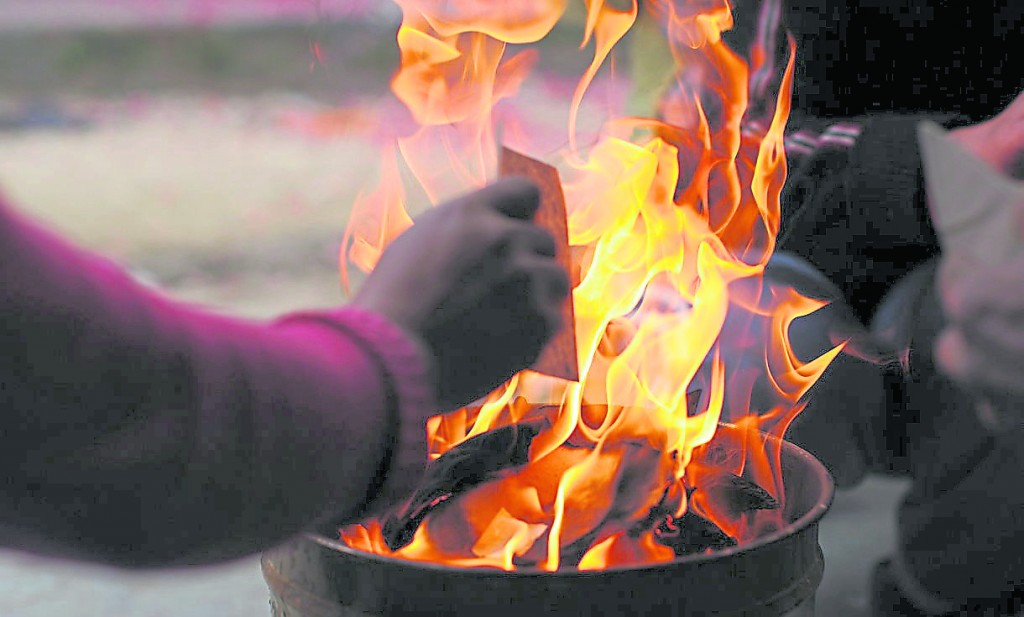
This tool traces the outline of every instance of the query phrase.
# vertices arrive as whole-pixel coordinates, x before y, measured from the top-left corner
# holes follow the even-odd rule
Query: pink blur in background
[[[391,5],[371,0],[0,0],[0,30],[39,30],[95,28],[169,27],[185,25],[212,25],[247,24],[274,21],[310,21],[323,17],[362,17],[379,10],[382,5]]]

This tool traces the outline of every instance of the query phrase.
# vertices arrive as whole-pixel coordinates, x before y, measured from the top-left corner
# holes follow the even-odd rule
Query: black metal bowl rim
[[[341,542],[316,533],[305,533],[306,538],[324,547],[361,559],[379,562],[394,566],[447,572],[461,576],[498,577],[504,576],[527,577],[565,577],[600,576],[618,572],[633,572],[662,569],[678,564],[698,564],[752,551],[785,539],[819,522],[832,503],[835,487],[831,475],[819,460],[803,449],[789,442],[784,442],[783,446],[818,471],[818,475],[823,479],[824,489],[811,509],[794,521],[779,529],[748,543],[715,551],[690,555],[667,562],[654,563],[637,566],[614,566],[594,571],[562,570],[550,572],[531,569],[508,571],[499,568],[481,567],[463,567],[375,554],[351,548]]]

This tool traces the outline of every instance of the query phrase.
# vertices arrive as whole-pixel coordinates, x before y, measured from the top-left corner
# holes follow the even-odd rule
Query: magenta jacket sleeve
[[[269,324],[222,317],[168,301],[138,284],[111,263],[73,247],[0,204],[0,461],[5,485],[0,493],[0,545],[49,554],[134,566],[204,563],[255,552],[325,520],[351,521],[398,498],[411,489],[427,460],[424,427],[433,394],[427,359],[419,342],[377,315],[352,309],[294,315]]]

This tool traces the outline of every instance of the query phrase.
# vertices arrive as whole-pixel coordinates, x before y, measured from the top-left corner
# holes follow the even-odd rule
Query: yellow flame
[[[578,148],[576,129],[579,111],[585,94],[611,51],[633,26],[638,14],[638,2],[633,0],[630,10],[617,10],[609,5],[603,0],[586,0],[587,8],[587,21],[582,47],[587,45],[592,37],[596,43],[593,60],[578,84],[570,108],[569,133],[570,144],[573,154],[577,154]]]
[[[761,282],[780,226],[780,195],[787,171],[783,147],[794,64],[793,46],[767,130],[740,131],[748,108],[748,65],[722,42],[721,33],[732,26],[732,8],[726,0],[651,0],[647,5],[663,26],[677,67],[676,84],[662,103],[662,119],[614,118],[597,142],[581,150],[575,130],[586,92],[637,19],[637,2],[620,9],[603,0],[587,0],[581,48],[594,41],[594,54],[568,103],[568,149],[560,154],[570,243],[581,277],[573,297],[582,376],[580,383],[566,383],[525,371],[473,407],[432,419],[428,424],[430,456],[435,458],[475,435],[529,418],[544,417],[547,426],[532,442],[527,465],[459,495],[430,515],[398,557],[472,567],[559,569],[573,566],[583,570],[673,559],[672,551],[656,541],[653,529],[633,530],[655,509],[680,516],[691,508],[742,541],[757,536],[757,525],[722,508],[714,489],[726,473],[744,474],[784,500],[778,457],[763,431],[779,434],[802,408],[802,398],[844,346],[840,345],[806,364],[794,354],[788,338],[791,322],[820,308],[822,303]],[[510,46],[534,43],[549,34],[567,8],[565,0],[534,0],[496,5],[485,0],[396,0],[404,12],[397,38],[402,60],[391,86],[418,124],[387,153],[380,187],[360,198],[346,237],[346,259],[363,270],[372,268],[385,245],[410,224],[395,151],[430,202],[483,184],[495,175],[497,147],[494,106],[518,94],[538,56],[530,50],[510,54]],[[343,529],[343,540],[355,548],[386,555],[378,522]],[[767,383],[773,399],[754,409],[750,394],[757,383]],[[734,427],[722,434],[721,421],[731,421]]]

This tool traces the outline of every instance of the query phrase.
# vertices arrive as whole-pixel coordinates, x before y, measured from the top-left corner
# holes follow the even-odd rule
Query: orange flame
[[[576,140],[575,123],[589,85],[637,18],[637,2],[623,10],[603,0],[587,0],[583,45],[594,40],[594,56],[569,102],[570,126],[562,164],[570,240],[582,277],[573,294],[582,379],[571,384],[526,371],[474,407],[431,419],[427,428],[432,459],[482,432],[526,420],[545,418],[547,427],[532,442],[527,465],[469,490],[431,513],[396,557],[470,567],[559,569],[568,566],[586,570],[674,559],[674,551],[656,542],[652,530],[635,530],[656,507],[680,516],[691,509],[739,541],[749,540],[782,523],[779,512],[732,512],[716,490],[728,473],[748,477],[779,500],[784,499],[777,440],[802,408],[800,400],[843,347],[803,364],[792,351],[787,334],[792,320],[821,308],[821,303],[763,282],[764,267],[773,252],[780,219],[779,197],[787,172],[783,146],[793,69],[793,46],[767,131],[741,131],[748,105],[748,64],[725,45],[720,34],[733,23],[727,0],[654,1],[647,5],[664,26],[678,68],[676,86],[662,103],[663,119],[619,118],[608,123],[601,139],[583,152]],[[567,8],[565,0],[533,0],[495,5],[483,0],[396,0],[405,15],[398,37],[402,65],[392,82],[393,90],[418,123],[417,131],[397,141],[397,148],[416,185],[432,202],[484,184],[495,173],[497,148],[494,108],[499,101],[517,96],[537,56],[529,50],[507,57],[508,45],[534,43],[549,34]],[[361,197],[346,237],[344,258],[364,271],[371,269],[384,246],[410,224],[394,151],[388,151],[380,188]],[[342,529],[342,539],[352,548],[388,555],[377,521]],[[716,430],[726,420],[736,426],[726,438]],[[578,552],[572,563],[564,556],[570,548]]]

